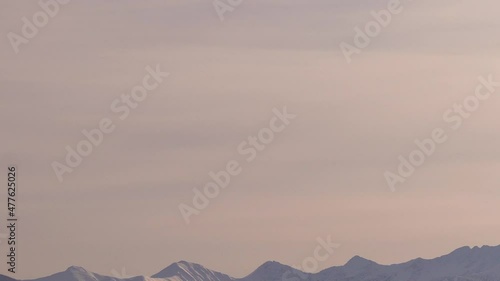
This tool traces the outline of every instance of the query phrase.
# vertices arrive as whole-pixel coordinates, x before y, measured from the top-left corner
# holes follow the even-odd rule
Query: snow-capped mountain
[[[234,278],[222,273],[210,270],[198,264],[181,261],[171,265],[150,277],[140,276],[124,279],[113,277],[105,276],[90,272],[80,267],[71,267],[64,271],[50,276],[26,281],[500,281],[500,246],[493,247],[484,246],[482,247],[462,247],[444,256],[429,260],[418,258],[404,263],[391,265],[381,265],[358,256],[354,257],[344,265],[332,267],[317,273],[305,273],[286,265],[273,261],[266,262],[246,277],[240,278]],[[19,281],[9,277],[0,275],[0,281]]]
[[[169,266],[158,273],[153,275],[152,278],[173,281],[232,281],[235,279],[223,274],[218,272],[212,271],[198,264],[186,262],[187,261],[180,261]]]

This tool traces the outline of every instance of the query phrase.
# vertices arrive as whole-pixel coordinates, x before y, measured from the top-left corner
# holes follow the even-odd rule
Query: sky
[[[457,123],[458,114],[442,116],[466,100],[473,101],[481,77],[500,81],[499,1],[485,0],[402,1],[388,23],[348,60],[340,47],[343,42],[355,47],[356,26],[362,30],[375,19],[370,11],[386,10],[390,1],[288,0],[244,0],[219,16],[213,1],[91,1],[61,3],[57,12],[31,37],[12,45],[12,33],[22,36],[23,25],[43,10],[38,1],[1,1],[0,11],[0,82],[1,182],[6,183],[8,165],[17,166],[17,252],[18,272],[11,277],[27,279],[45,276],[76,265],[106,276],[125,270],[128,275],[152,275],[176,261],[187,260],[236,277],[244,277],[268,259],[290,265],[298,265],[318,247],[317,239],[329,238],[340,245],[318,269],[342,264],[356,254],[383,264],[400,263],[417,257],[434,258],[463,246],[500,245],[500,188],[499,110],[500,86]],[[102,120],[111,120],[114,129],[70,172],[64,173],[60,182],[53,163],[64,165],[68,147],[73,148],[86,139],[81,131],[98,129]],[[194,189],[201,190],[212,180],[209,173],[224,170],[231,161],[242,169],[209,202],[208,206],[185,220],[178,206],[193,206]],[[441,129],[446,137],[404,181],[391,190],[386,177],[388,171],[397,177],[400,158],[418,154],[416,142],[432,138],[434,131]],[[240,145],[249,148],[249,137],[269,132],[270,123],[283,109],[294,116],[248,161],[249,154],[241,154]],[[125,105],[119,100],[153,76],[151,71],[162,72],[153,90],[125,116],[112,109],[113,104]],[[0,273],[6,274],[7,241],[0,236]],[[7,205],[0,203],[0,233],[5,233]],[[6,186],[0,194],[7,197]]]

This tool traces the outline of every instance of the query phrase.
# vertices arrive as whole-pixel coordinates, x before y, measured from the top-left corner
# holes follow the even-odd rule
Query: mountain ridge
[[[417,258],[403,263],[383,265],[357,255],[352,258],[344,265],[327,268],[316,273],[307,273],[276,261],[267,261],[245,277],[239,278],[232,277],[226,274],[208,269],[202,265],[185,261],[181,261],[173,263],[152,276],[139,276],[128,278],[106,276],[91,272],[82,267],[72,266],[63,271],[42,278],[23,280],[17,280],[5,275],[0,275],[0,281],[120,281],[124,280],[131,281],[468,281],[500,281],[500,244],[499,246],[461,247],[445,255],[430,259]]]

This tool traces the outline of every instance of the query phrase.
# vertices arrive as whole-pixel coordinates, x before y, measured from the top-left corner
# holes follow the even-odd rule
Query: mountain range
[[[267,261],[246,277],[236,278],[208,269],[201,265],[184,261],[174,263],[152,276],[139,276],[128,278],[111,277],[97,274],[80,267],[73,266],[64,271],[46,277],[23,281],[500,281],[500,246],[484,246],[480,247],[462,247],[446,255],[432,259],[425,259],[419,258],[400,264],[384,265],[356,256],[342,266],[336,266],[325,269],[317,273],[306,273],[275,261]],[[1,274],[0,281],[20,281]]]

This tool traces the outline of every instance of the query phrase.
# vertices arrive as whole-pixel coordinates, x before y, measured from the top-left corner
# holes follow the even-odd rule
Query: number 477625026
[[[8,170],[8,207],[9,217],[15,217],[15,213],[16,207],[15,203],[16,189],[16,167],[9,167]]]

